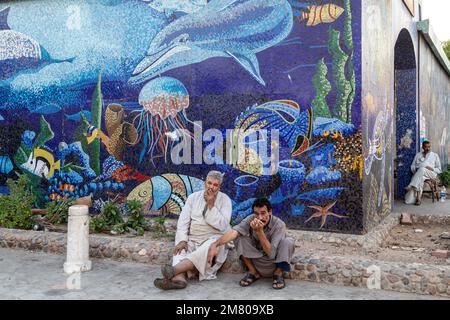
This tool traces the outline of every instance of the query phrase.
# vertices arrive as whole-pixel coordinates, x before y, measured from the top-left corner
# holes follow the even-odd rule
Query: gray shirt
[[[270,243],[272,248],[270,257],[268,256],[269,259],[273,259],[276,257],[277,251],[279,244],[286,236],[286,224],[279,218],[272,215],[268,225],[265,226],[263,230],[266,237]],[[250,226],[251,221],[256,217],[252,214],[242,220],[239,224],[233,227],[234,230],[238,231],[241,236],[246,236],[250,237],[255,248],[263,254],[261,255],[267,255],[264,251],[257,235]]]

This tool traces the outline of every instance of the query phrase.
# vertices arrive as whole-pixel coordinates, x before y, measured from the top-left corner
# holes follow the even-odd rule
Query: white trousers
[[[409,186],[414,187],[417,191],[421,192],[423,191],[424,181],[428,179],[435,179],[437,178],[437,174],[435,172],[422,167],[417,170],[412,179],[409,185]]]

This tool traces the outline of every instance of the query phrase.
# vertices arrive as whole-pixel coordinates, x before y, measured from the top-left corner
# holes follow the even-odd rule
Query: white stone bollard
[[[92,264],[89,258],[89,210],[87,205],[74,205],[69,208],[67,239],[67,258],[64,264],[64,272],[68,274],[77,273],[91,270]]]

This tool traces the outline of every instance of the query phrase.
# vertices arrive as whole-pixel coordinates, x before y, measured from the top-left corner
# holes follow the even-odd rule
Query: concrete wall
[[[394,50],[395,38],[392,33],[394,16],[393,11],[393,0],[371,0],[363,2],[363,14],[362,51],[363,55],[362,70],[362,94],[363,116],[362,124],[363,138],[364,178],[363,186],[364,230],[366,231],[376,226],[381,219],[390,213],[392,202],[392,156],[393,134],[394,78]]]
[[[428,139],[432,144],[432,150],[439,154],[443,168],[443,170],[449,162],[450,148],[450,76],[437,60],[430,47],[422,36],[420,38],[420,67],[419,88],[420,110],[421,117],[420,126],[420,140]]]
[[[94,196],[94,210],[101,210],[104,201],[116,198],[122,209],[126,210],[125,201],[135,199],[142,201],[148,214],[178,215],[189,194],[203,188],[203,180],[210,168],[226,172],[223,189],[233,200],[233,218],[235,222],[252,212],[251,205],[256,197],[268,196],[274,205],[274,212],[294,228],[362,233],[361,81],[361,1],[333,0],[322,6],[305,7],[293,0],[241,0],[229,5],[229,1],[216,0],[203,7],[198,1],[181,1],[172,7],[162,8],[146,1],[37,0],[33,1],[2,1],[0,41],[0,67],[2,71],[0,86],[0,153],[2,162],[1,183],[4,192],[6,179],[16,177],[16,172],[29,175],[38,196],[37,206],[66,197]],[[226,134],[227,129],[240,129],[246,134],[261,128],[280,134],[244,144],[245,157],[239,164]],[[245,136],[237,134],[237,142],[243,144]],[[185,135],[177,134],[177,129],[184,129]]]

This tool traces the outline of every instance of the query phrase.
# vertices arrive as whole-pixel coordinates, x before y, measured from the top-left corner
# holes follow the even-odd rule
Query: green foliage
[[[146,229],[147,231],[148,229],[148,224],[145,218],[144,217],[144,208],[142,202],[141,202],[137,200],[131,200],[127,202],[128,211],[129,215],[128,219],[126,223],[126,227],[137,231],[139,235],[143,235]]]
[[[27,229],[32,229],[32,218],[33,216],[31,211],[34,198],[29,186],[30,186],[29,180],[26,175],[21,175],[18,180],[7,179],[7,184],[10,190],[10,194],[0,196],[0,226],[8,228]]]
[[[446,187],[449,187],[450,185],[450,163],[447,167],[446,171],[444,171],[440,174],[439,175],[439,179],[442,184]]]
[[[312,103],[314,107],[314,116],[319,117],[331,118],[331,114],[327,103],[326,98],[328,94],[332,88],[330,83],[327,78],[328,69],[323,58],[316,64],[316,72],[314,76],[312,81],[316,91],[316,96]]]
[[[134,200],[127,202],[127,205],[129,216],[125,222],[122,217],[119,208],[111,201],[107,201],[100,215],[91,219],[91,230],[95,232],[100,232],[109,231],[116,234],[121,234],[130,231],[134,231],[139,235],[143,235],[145,231],[149,229],[148,223],[144,217],[144,209],[143,204],[139,201]]]
[[[64,224],[68,222],[69,207],[73,205],[74,202],[73,199],[62,199],[59,201],[54,201],[47,203],[46,207],[47,213],[45,217],[50,223],[55,224]]]
[[[153,233],[154,231],[153,237],[158,239],[161,238],[168,238],[174,240],[176,235],[172,232],[168,232],[165,226],[166,218],[164,215],[162,215],[151,220],[155,223],[153,227]]]
[[[443,43],[443,49],[448,59],[450,60],[450,40],[449,40]]]
[[[90,229],[94,232],[114,231],[118,233],[123,233],[124,231],[120,230],[119,224],[120,225],[124,224],[124,221],[122,217],[119,208],[111,201],[107,201],[102,211],[99,215],[92,218],[90,224]]]

